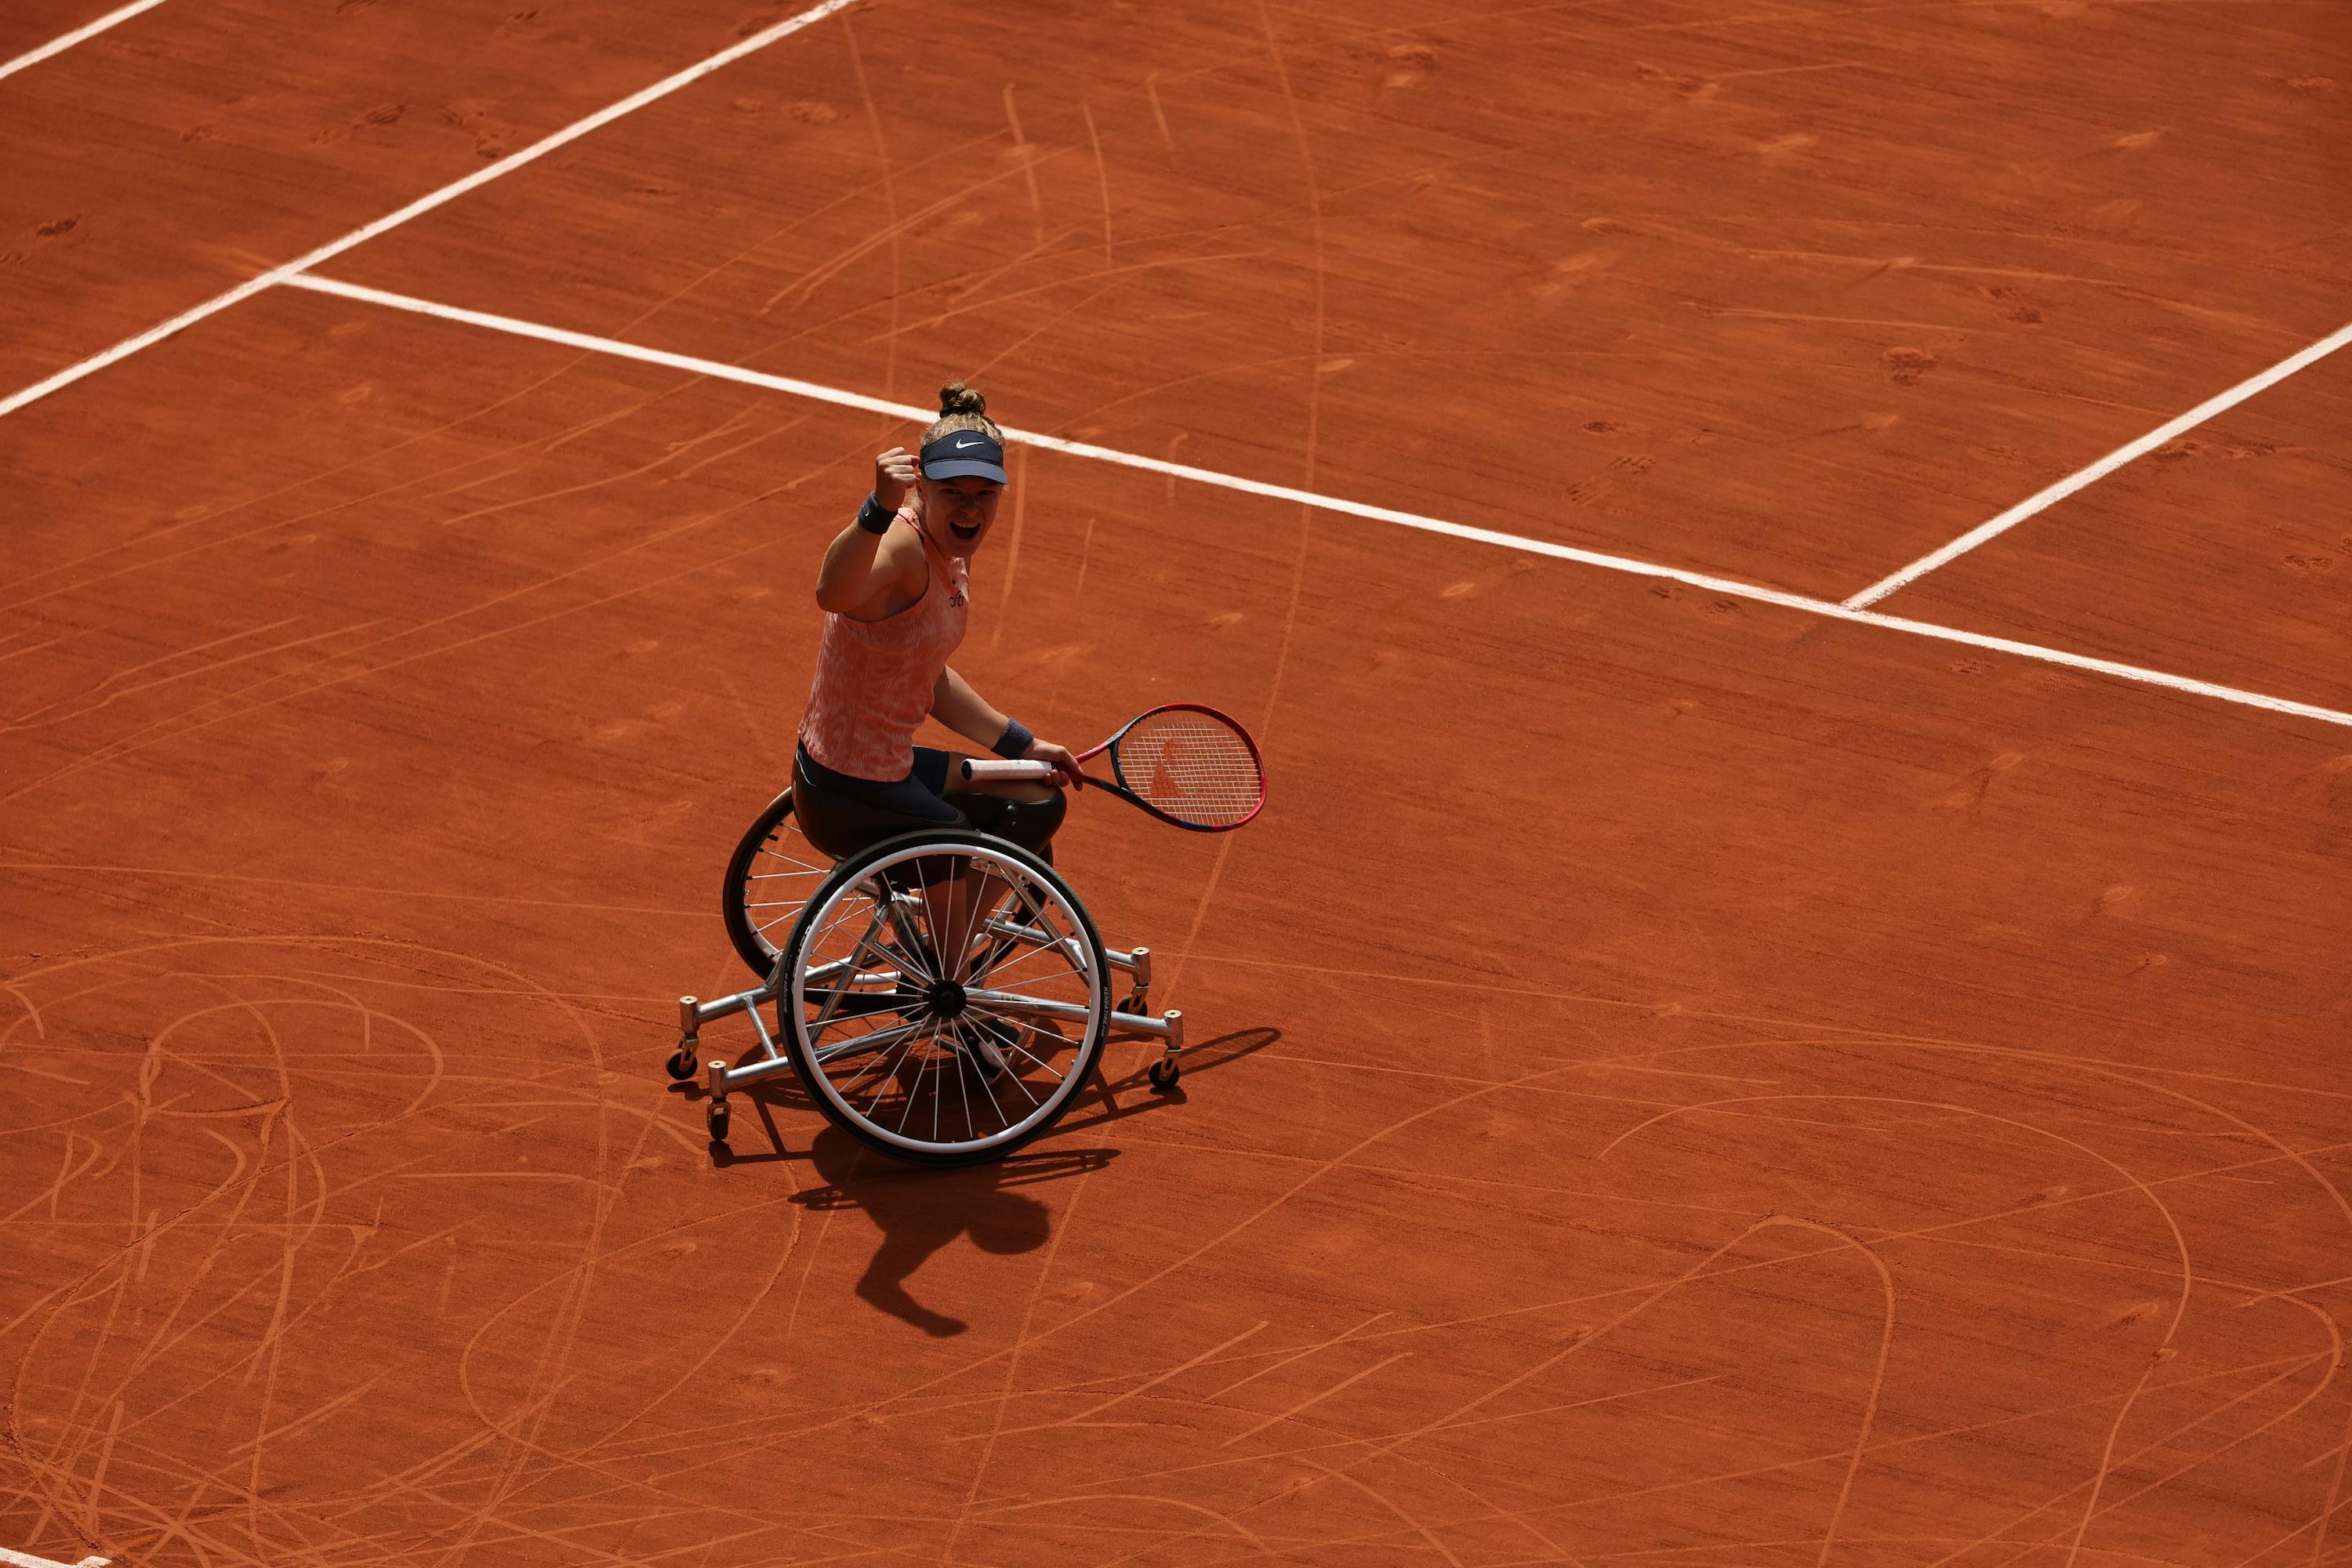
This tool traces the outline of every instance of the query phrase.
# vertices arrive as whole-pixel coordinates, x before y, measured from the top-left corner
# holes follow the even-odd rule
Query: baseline
[[[116,10],[0,65],[0,79],[41,62],[142,13],[163,4],[165,0],[134,0]]]
[[[1862,609],[1958,557],[2110,473],[2352,342],[2352,323],[2343,328],[2026,499],[1965,534],[1843,601],[1847,609]]]
[[[1347,515],[1688,586],[1835,619],[1995,651],[2189,694],[2352,728],[2352,713],[2110,660],[1892,616],[1732,580],[1381,507],[1009,426],[1006,435],[1043,449]],[[920,424],[934,418],[935,411],[705,359],[310,275],[291,272],[278,281],[293,288],[721,379]]]
[[[726,66],[848,7],[855,0],[825,0],[808,8],[470,174],[442,187],[379,219],[234,288],[172,319],[0,400],[2,417],[236,304],[527,164],[618,119],[669,95]]]

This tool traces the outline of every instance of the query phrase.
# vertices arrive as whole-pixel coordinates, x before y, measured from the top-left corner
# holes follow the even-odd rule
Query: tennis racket
[[[1253,739],[1232,718],[1201,704],[1181,703],[1160,706],[1136,717],[1113,736],[1077,756],[1081,763],[1106,755],[1110,777],[1084,773],[1086,783],[1110,792],[1163,821],[1196,832],[1226,832],[1248,823],[1263,806],[1265,793],[1262,760]],[[1058,773],[1054,763],[1034,761],[975,760],[962,762],[964,780],[1000,778],[1045,779]]]

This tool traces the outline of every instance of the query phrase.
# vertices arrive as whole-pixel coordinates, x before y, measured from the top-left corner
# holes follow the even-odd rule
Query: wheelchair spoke
[[[826,992],[814,1018],[805,1020],[804,1027],[812,1040],[820,1036],[836,1016],[836,1010],[849,989],[836,985]],[[852,960],[863,952],[874,952],[882,956],[873,943],[873,936],[880,922],[878,912],[853,944]],[[826,926],[824,934],[828,934],[840,921],[841,905],[836,901],[836,919]],[[804,1001],[809,998],[804,977],[800,985]]]
[[[1059,957],[1066,967],[1064,973],[1083,975],[1085,972],[1083,948],[1074,934],[1056,931],[1049,914],[1041,912],[1035,924],[1024,927],[1021,934],[1006,936],[1008,942],[1024,949],[1017,956],[1005,958],[983,973],[973,976],[974,984],[985,980],[997,983],[1027,962],[1050,955]]]
[[[878,899],[867,889],[860,891],[873,900],[877,914],[876,923],[860,941],[852,956],[875,958],[877,968],[908,973],[914,980],[929,984],[934,978],[922,961],[928,950],[919,932],[909,932],[894,897],[886,887]],[[886,921],[899,940],[897,947],[874,940],[875,931]]]
[[[1088,1078],[1110,1010],[1108,966],[1085,912],[1053,871],[993,841],[940,834],[871,852],[804,910],[791,942],[790,1002],[780,1010],[803,1080],[827,1114],[868,1144],[914,1159],[955,1163],[1020,1146],[1059,1116]],[[793,873],[781,858],[757,863],[768,881],[745,881],[750,916],[792,919]]]
[[[857,1055],[885,1050],[920,1031],[924,1022],[918,1020],[876,1029],[860,1036],[817,1048],[811,1054],[818,1063],[825,1066]]]
[[[853,904],[852,898],[846,896],[835,901],[828,911],[821,911],[825,917],[822,924],[811,931],[805,946],[807,950],[813,951],[837,930],[849,919]]]
[[[962,1069],[962,1063],[959,1059],[955,1072],[958,1098],[963,1111],[963,1126],[966,1132],[970,1133],[977,1131],[965,1073]],[[944,1092],[934,1094],[935,1106],[945,1100]]]
[[[975,984],[991,973],[995,965],[1003,962],[1004,954],[1011,950],[1011,939],[992,932],[988,944],[964,967],[963,979],[965,984]]]
[[[967,1076],[977,1077],[1000,1122],[1008,1123],[1016,1119],[1006,1116],[1003,1105],[996,1100],[995,1079],[1013,1075],[1005,1073],[989,1074],[976,1051],[964,1045],[961,1024],[957,1021],[954,1028],[961,1059],[958,1065],[959,1080]],[[1034,1096],[1028,1096],[1034,1108],[1036,1102]],[[1017,1076],[1013,1081],[1019,1087]]]
[[[898,1084],[898,1075],[915,1055],[915,1041],[922,1033],[922,1024],[908,1030],[898,1044],[898,1060],[889,1066],[878,1084],[875,1084],[875,1098],[866,1103],[866,1114],[872,1118],[876,1107],[882,1104],[882,1098]],[[852,1086],[863,1080],[866,1072],[859,1072],[856,1079],[852,1079]],[[931,1026],[931,1037],[940,1037],[935,1022]],[[930,1019],[921,1023],[931,1023]]]
[[[769,973],[779,952],[789,942],[796,918],[830,874],[830,865],[801,835],[786,804],[781,815],[765,819],[760,838],[744,842],[730,864],[730,883],[723,892],[729,933],[740,956],[757,973]]]
[[[989,971],[972,975],[967,983],[971,985],[1001,989],[1005,980],[1031,961],[1052,955],[1062,957],[1066,966],[1068,954],[1057,946],[1038,946],[1016,957],[1003,961]],[[1022,984],[1046,984],[1054,976],[1031,973],[1022,977]],[[1066,967],[1058,973],[1064,975],[1074,975],[1077,971]]]
[[[916,1096],[911,1093],[905,1093],[897,1126],[894,1130],[903,1134],[907,1121],[916,1103]],[[937,1039],[937,1028],[933,1032],[933,1041]]]
[[[1039,1029],[1030,1019],[994,1012],[983,1007],[975,1007],[975,1011],[984,1014],[991,1019],[1018,1032],[1018,1037],[1009,1048],[1024,1057],[1039,1070],[1058,1079],[1065,1075],[1050,1063],[1029,1050],[1024,1043],[1038,1035],[1051,1032]],[[1058,1034],[1050,1036],[1058,1043],[1066,1043]]]
[[[924,906],[920,898],[911,900],[911,909],[886,888],[884,892],[888,899],[889,923],[900,944],[906,966],[913,971],[917,978],[927,984],[936,983],[936,943],[925,925]]]
[[[913,1045],[911,1035],[901,1046],[898,1064],[892,1066],[882,1074],[876,1087],[874,1096],[866,1106],[863,1114],[869,1119],[883,1098],[898,1080],[898,1068],[912,1053]],[[859,1079],[852,1079],[853,1087]],[[862,1071],[858,1079],[865,1077]]]
[[[1042,1102],[1030,1090],[1024,1073],[1013,1063],[1004,1047],[999,1047],[999,1054],[1004,1064],[1004,1069],[1000,1076],[1021,1092],[1033,1110]],[[1064,1075],[1056,1072],[1049,1066],[1020,1045],[1019,1040],[1027,1037],[1027,1029],[1023,1026],[1021,1033],[1010,1045],[1009,1049],[1025,1058],[1057,1083]]]
[[[883,1072],[882,1082],[887,1086],[892,1078],[888,1053],[894,1048],[903,1049],[915,1030],[911,1027],[871,1055],[871,1058],[854,1074],[834,1083],[837,1091],[845,1095],[854,1092],[878,1067]]]

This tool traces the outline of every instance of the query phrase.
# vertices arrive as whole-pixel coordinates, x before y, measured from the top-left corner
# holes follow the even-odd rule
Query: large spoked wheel
[[[793,817],[792,792],[788,789],[778,795],[753,822],[736,847],[727,867],[721,899],[722,917],[730,943],[757,977],[769,978],[795,918],[832,868],[830,859],[814,849],[801,833]]]
[[[898,837],[843,862],[810,900],[791,934],[778,1020],[796,1073],[822,1112],[853,1136],[887,1156],[919,1165],[960,1165],[1001,1158],[1048,1131],[1070,1107],[1096,1068],[1114,1008],[1103,946],[1088,915],[1065,882],[1039,858],[1007,842],[964,829],[941,829]]]

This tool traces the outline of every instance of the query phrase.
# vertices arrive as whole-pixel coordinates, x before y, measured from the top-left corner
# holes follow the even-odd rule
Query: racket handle
[[[992,779],[1016,780],[1043,780],[1055,775],[1058,771],[1055,763],[1039,761],[1019,760],[968,760],[961,763],[961,777],[966,781]]]

